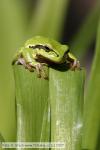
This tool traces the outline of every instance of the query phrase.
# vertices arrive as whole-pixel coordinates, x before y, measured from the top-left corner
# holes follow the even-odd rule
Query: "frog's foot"
[[[74,71],[77,69],[80,70],[80,62],[77,60],[72,61],[74,62],[70,62],[70,69]]]
[[[38,77],[41,78],[48,79],[48,68],[47,67],[48,65],[44,63],[35,63],[37,64],[32,65],[34,64],[29,64],[34,67],[36,71]]]
[[[28,63],[26,63],[25,59],[21,57],[19,58],[18,59],[15,63],[17,65],[23,65],[24,67],[30,71],[34,71],[34,68]]]

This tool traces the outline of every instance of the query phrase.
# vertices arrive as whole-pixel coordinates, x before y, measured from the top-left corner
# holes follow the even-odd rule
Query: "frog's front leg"
[[[18,62],[22,65],[27,69],[30,71],[34,71],[34,69],[31,65],[31,62],[35,62],[34,58],[32,58],[32,56],[31,52],[29,48],[23,48],[22,53],[21,51],[21,56],[18,60]]]
[[[47,67],[48,65],[44,63],[36,62],[38,61],[34,61],[30,63],[30,66],[34,67],[39,78],[49,79],[48,78],[48,68]]]
[[[32,71],[36,70],[36,72],[39,78],[40,77],[47,79],[48,77],[47,67],[48,65],[44,63],[39,62],[36,60],[36,56],[35,52],[33,53],[34,52],[30,49],[24,49],[24,50],[22,54],[24,59],[26,63],[24,64],[25,68],[26,68],[30,71]]]
[[[32,67],[28,64],[32,61],[31,57],[28,56],[30,56],[29,53],[31,52],[27,51],[28,50],[23,47],[21,48],[20,49],[16,54],[13,59],[12,64],[12,65],[16,64],[17,65],[23,65],[23,66],[31,71]]]
[[[72,53],[68,52],[66,56],[66,61],[69,65],[70,69],[73,70],[80,69],[80,63]]]

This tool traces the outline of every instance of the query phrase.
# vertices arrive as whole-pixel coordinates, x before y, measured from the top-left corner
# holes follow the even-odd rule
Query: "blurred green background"
[[[41,35],[54,38],[63,43],[69,44],[72,50],[80,60],[82,65],[87,68],[87,74],[90,70],[91,64],[94,54],[94,50],[99,16],[100,12],[100,4],[98,0],[59,0],[4,0],[0,0],[0,132],[4,137],[6,141],[15,141],[16,135],[16,129],[15,106],[15,96],[13,72],[11,64],[12,59],[15,52],[20,46],[22,46],[25,40],[35,35]]]

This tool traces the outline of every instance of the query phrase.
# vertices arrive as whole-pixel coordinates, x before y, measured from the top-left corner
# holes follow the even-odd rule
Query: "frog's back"
[[[55,51],[60,53],[60,55],[62,55],[68,51],[69,47],[67,45],[63,45],[58,42],[57,41],[46,37],[40,36],[36,36],[32,38],[27,41],[26,40],[25,47],[26,47],[38,45],[45,45],[54,50]]]
[[[35,45],[38,44],[44,45],[47,44],[53,46],[55,46],[53,47],[60,45],[58,46],[62,45],[58,42],[52,39],[46,37],[40,36],[36,36],[32,38],[27,41],[26,40],[25,46],[33,44]]]

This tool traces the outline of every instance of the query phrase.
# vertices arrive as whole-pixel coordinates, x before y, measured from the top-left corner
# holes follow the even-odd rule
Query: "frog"
[[[12,64],[18,64],[22,65],[27,69],[30,71],[32,71],[36,70],[38,77],[48,78],[48,74],[47,76],[45,72],[46,67],[50,65],[51,64],[61,64],[65,63],[69,65],[69,67],[71,70],[75,70],[80,68],[80,64],[76,57],[70,52],[69,47],[68,45],[62,44],[59,42],[53,39],[51,39],[47,37],[40,36],[36,36],[30,39],[25,42],[24,46],[19,49],[14,57]]]

